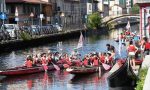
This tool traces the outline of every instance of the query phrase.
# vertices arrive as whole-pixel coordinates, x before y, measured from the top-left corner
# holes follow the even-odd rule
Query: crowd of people
[[[44,65],[46,66],[52,64],[52,63],[57,64],[63,64],[64,67],[67,68],[71,66],[98,66],[102,64],[103,63],[107,64],[111,66],[113,66],[115,64],[116,60],[116,50],[114,46],[110,44],[106,44],[107,51],[105,52],[92,52],[85,55],[84,55],[83,59],[80,58],[81,54],[78,53],[77,49],[74,49],[72,54],[70,55],[66,53],[62,53],[49,51],[48,53],[37,54],[33,55],[28,55],[24,66],[31,67],[39,65]],[[143,59],[145,55],[149,55],[150,53],[150,43],[147,37],[140,38],[136,33],[132,33],[127,30],[120,34],[119,39],[120,37],[121,42],[125,42],[124,43],[122,43],[126,45],[127,55],[129,56],[127,56],[130,61],[130,63],[134,70],[136,64],[135,61],[139,57]]]
[[[83,58],[83,59],[80,58],[80,54],[78,53],[77,49],[74,49],[73,53],[70,55],[66,53],[62,53],[49,51],[48,53],[37,54],[33,55],[28,55],[25,62],[25,66],[29,67],[29,68],[34,66],[43,65],[43,66],[46,65],[51,65],[52,63],[57,64],[63,64],[64,68],[67,68],[71,66],[79,66],[77,67],[84,66],[98,66],[102,64],[103,63],[104,63],[108,64],[112,66],[114,63],[115,50],[114,46],[110,45],[111,44],[106,44],[107,48],[108,51],[106,52],[92,52],[88,54],[86,54]]]

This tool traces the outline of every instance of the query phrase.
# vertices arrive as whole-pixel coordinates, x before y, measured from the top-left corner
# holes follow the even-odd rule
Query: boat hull
[[[130,65],[128,65],[128,61],[126,61],[123,65],[114,72],[108,76],[108,82],[110,87],[119,87],[128,86],[132,86],[132,87],[136,85],[137,76],[135,74],[132,69]]]
[[[79,75],[86,74],[92,74],[98,72],[99,72],[99,71],[99,69],[101,73],[102,72],[104,72],[105,71],[103,67],[101,65],[100,69],[98,68],[100,67],[74,67],[68,68],[65,70],[71,74]]]
[[[8,69],[1,71],[0,70],[0,75],[10,76],[17,75],[30,74],[34,73],[43,72],[45,71],[43,67],[44,66],[38,66],[30,68],[28,68],[24,66],[22,67],[17,67],[9,69]],[[55,67],[53,65],[49,65],[48,67],[48,71],[55,70]],[[63,65],[59,64],[61,65],[57,65],[61,68],[63,68]]]

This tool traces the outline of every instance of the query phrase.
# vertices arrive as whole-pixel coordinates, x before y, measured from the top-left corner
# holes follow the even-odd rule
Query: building
[[[149,38],[150,38],[150,1],[148,0],[137,0],[137,3],[140,7],[140,35],[141,37],[145,36]]]
[[[49,23],[50,21],[49,17],[50,18],[52,16],[51,11],[52,11],[52,7],[51,3],[50,3],[45,0],[6,0],[6,8],[8,16],[7,24],[8,23],[18,23],[15,21],[18,21],[19,25],[31,25],[31,20],[33,20],[33,24],[35,24],[39,25],[41,23],[40,20],[40,14],[43,14],[44,17],[42,19],[42,23],[45,24]],[[17,10],[18,12],[17,11],[18,15],[17,16],[15,15],[16,13]],[[32,16],[31,14],[32,12]],[[17,18],[19,19],[16,19]]]

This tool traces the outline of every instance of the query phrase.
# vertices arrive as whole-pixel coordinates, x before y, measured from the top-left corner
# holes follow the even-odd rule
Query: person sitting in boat
[[[113,56],[111,52],[108,52],[107,55],[107,62],[106,63],[112,66],[113,66],[113,60],[114,62]]]
[[[133,41],[131,41],[130,40],[129,45],[127,48],[129,58],[131,66],[133,67],[134,70],[135,68],[135,55],[138,50],[138,49],[134,44],[133,46]]]
[[[35,66],[39,64],[40,64],[40,59],[36,53],[34,56],[33,54],[33,65]]]
[[[48,65],[50,65],[52,61],[52,53],[48,53],[46,58]]]
[[[48,68],[48,66],[47,68],[48,63],[46,59],[46,53],[42,53],[44,54],[41,54],[41,62],[43,67],[45,71],[46,73]]]
[[[29,68],[33,66],[33,63],[32,56],[28,55],[27,56],[25,63],[25,66]]]
[[[105,63],[106,53],[102,53],[104,52],[100,53],[99,54],[100,62]]]
[[[100,63],[99,64],[99,60],[97,56],[98,55],[94,55],[93,60],[93,66],[94,66],[98,67]]]
[[[86,66],[90,65],[90,63],[88,55],[85,55],[83,59],[83,65]]]

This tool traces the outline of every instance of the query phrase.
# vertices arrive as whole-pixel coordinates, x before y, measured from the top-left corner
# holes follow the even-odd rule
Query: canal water
[[[18,76],[10,77],[4,77],[0,76],[0,90],[109,90],[109,88],[107,80],[108,73],[104,73],[101,75],[97,73],[91,75],[87,75],[79,77],[77,77],[68,73],[64,70],[60,70],[62,71],[52,71],[45,73],[38,73],[27,75]],[[69,54],[73,51],[74,48],[76,48],[78,43],[79,37],[78,38],[74,38],[70,37],[73,38],[65,41],[61,41],[52,43],[37,47],[31,48],[27,48],[23,50],[13,51],[9,53],[4,53],[0,55],[0,70],[23,65],[25,61],[26,56],[33,53],[46,52],[49,50],[54,51],[65,52]],[[93,33],[92,35],[87,32],[85,32],[83,33],[85,37],[84,40],[84,47],[79,50],[79,53],[81,53],[81,57],[82,57],[86,54],[92,52],[105,52],[106,50],[106,44],[108,43],[115,46],[117,52],[119,46],[117,42],[114,41],[114,38],[116,38],[118,33],[118,30],[117,30],[115,31],[114,31],[109,34],[105,34]],[[122,52],[121,57],[124,58],[126,57],[126,53],[125,46],[122,46]],[[134,25],[136,26],[132,26],[132,28],[138,27],[138,25]],[[119,55],[115,56],[117,57],[121,56]]]

